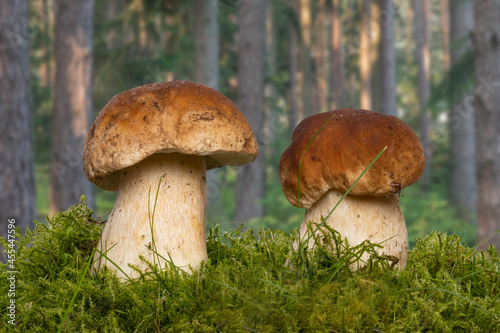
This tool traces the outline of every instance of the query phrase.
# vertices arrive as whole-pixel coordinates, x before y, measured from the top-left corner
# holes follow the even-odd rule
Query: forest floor
[[[142,274],[138,279],[120,282],[112,272],[107,270],[96,275],[90,274],[89,268],[93,258],[93,249],[100,236],[102,226],[84,202],[58,214],[18,239],[15,260],[5,266],[2,276],[14,268],[16,272],[15,295],[8,293],[8,284],[2,284],[1,307],[5,309],[15,300],[15,327],[6,313],[2,314],[1,326],[16,332],[151,332],[425,332],[500,332],[500,259],[493,248],[487,254],[467,246],[459,235],[434,232],[418,240],[409,254],[408,266],[402,271],[392,268],[391,259],[375,254],[379,245],[367,242],[351,248],[336,234],[323,235],[344,249],[334,254],[320,248],[312,252],[298,252],[290,255],[290,247],[296,235],[296,229],[289,235],[283,232],[264,228],[256,235],[250,230],[238,229],[222,233],[216,225],[209,228],[207,248],[210,259],[197,272],[186,272],[174,266],[161,270],[151,265],[152,273]],[[354,272],[348,267],[366,251],[372,255],[365,268]],[[286,268],[284,264],[288,257],[293,264]]]

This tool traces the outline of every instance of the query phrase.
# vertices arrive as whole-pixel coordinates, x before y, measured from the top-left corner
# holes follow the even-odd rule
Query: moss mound
[[[2,314],[2,331],[31,332],[131,332],[500,332],[500,260],[493,249],[487,253],[476,253],[474,249],[462,243],[460,236],[435,232],[418,241],[409,256],[409,262],[405,271],[391,270],[391,259],[373,256],[366,269],[356,272],[349,271],[349,265],[362,251],[373,251],[378,246],[368,243],[348,248],[334,255],[320,249],[310,255],[294,255],[290,267],[284,267],[294,237],[278,231],[263,228],[257,237],[249,230],[240,229],[221,235],[217,227],[210,229],[208,238],[209,262],[192,276],[174,267],[163,271],[156,270],[133,281],[121,283],[108,271],[93,277],[88,271],[94,244],[99,239],[102,226],[83,200],[80,204],[54,216],[47,225],[38,223],[37,228],[18,239],[15,264],[16,274],[15,302],[16,306],[15,326],[11,324],[7,313]],[[13,298],[9,297],[8,262],[2,271],[0,307],[6,309]],[[339,236],[332,232],[331,236],[340,244]]]

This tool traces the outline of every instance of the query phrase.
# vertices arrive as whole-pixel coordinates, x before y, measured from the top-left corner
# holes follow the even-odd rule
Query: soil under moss
[[[479,253],[462,242],[460,236],[435,232],[419,240],[410,252],[408,266],[404,271],[391,269],[392,260],[375,255],[376,244],[366,243],[356,247],[348,247],[335,232],[327,236],[346,248],[335,254],[320,249],[309,255],[293,255],[291,267],[284,267],[295,233],[290,234],[263,228],[256,237],[251,230],[238,229],[221,235],[217,227],[210,228],[208,239],[209,261],[197,272],[189,274],[173,267],[162,271],[155,270],[133,281],[121,282],[108,270],[94,277],[87,271],[94,245],[100,237],[102,224],[94,218],[83,199],[80,204],[54,216],[47,225],[41,224],[18,240],[15,263],[15,296],[9,295],[11,269],[8,262],[2,271],[0,305],[2,309],[1,331],[29,332],[129,332],[500,332],[500,259],[493,248],[487,253]],[[364,250],[375,254],[363,271],[351,272],[348,267]],[[15,299],[15,321],[11,321],[6,308]]]

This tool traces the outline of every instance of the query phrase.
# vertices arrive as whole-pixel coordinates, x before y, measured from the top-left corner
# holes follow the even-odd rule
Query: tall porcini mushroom
[[[206,170],[226,165],[242,165],[255,160],[258,150],[254,135],[247,121],[234,104],[222,94],[204,85],[186,81],[174,81],[144,85],[121,93],[112,98],[98,115],[88,134],[84,149],[84,172],[89,180],[105,190],[118,191],[115,205],[107,221],[98,247],[110,260],[100,256],[94,266],[95,271],[104,265],[114,270],[123,278],[123,273],[114,266],[119,266],[129,277],[134,278],[138,274],[127,265],[131,264],[146,272],[148,266],[140,259],[140,255],[152,262],[165,258],[180,267],[196,269],[207,258],[206,241]]]
[[[383,243],[382,253],[398,258],[397,268],[404,269],[407,263],[408,243],[405,221],[399,206],[399,194],[402,189],[414,183],[423,173],[425,162],[424,151],[417,136],[408,125],[396,117],[365,110],[353,109],[344,109],[314,115],[303,120],[294,131],[291,144],[282,154],[280,162],[280,178],[283,191],[290,203],[297,207],[307,208],[299,234],[302,241],[309,239],[308,248],[315,246],[313,237],[309,238],[307,222],[319,224],[322,217],[326,217],[345,193],[382,149],[388,148],[364,175],[326,221],[328,225],[337,231],[353,245],[357,245],[366,240],[376,243]],[[361,268],[368,258],[364,257],[354,265],[353,269]],[[299,165],[301,157],[300,186],[299,196]],[[308,147],[306,148],[318,131],[326,123]]]

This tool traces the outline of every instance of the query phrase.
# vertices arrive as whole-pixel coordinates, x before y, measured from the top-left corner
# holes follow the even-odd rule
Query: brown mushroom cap
[[[210,169],[226,165],[241,165],[254,161],[259,150],[252,130],[245,118],[231,100],[219,92],[204,85],[187,81],[173,81],[162,83],[155,83],[137,87],[121,93],[113,97],[100,112],[90,130],[85,144],[83,157],[84,171],[87,178],[101,188],[108,190],[117,190],[119,182],[119,171],[135,164],[153,154],[160,152],[166,153],[175,152],[190,155],[206,156],[206,168]]]
[[[290,203],[297,207],[299,162],[308,144],[321,127],[329,118],[333,117],[315,138],[302,158],[300,181],[300,207],[309,208],[328,191],[332,189],[345,193],[369,164],[386,145],[387,149],[348,194],[362,196],[386,196],[414,183],[422,175],[425,165],[425,160],[423,148],[417,136],[409,126],[396,117],[366,110],[352,109],[344,109],[314,115],[303,120],[294,131],[291,144],[282,154],[280,162],[280,174],[282,189]]]

